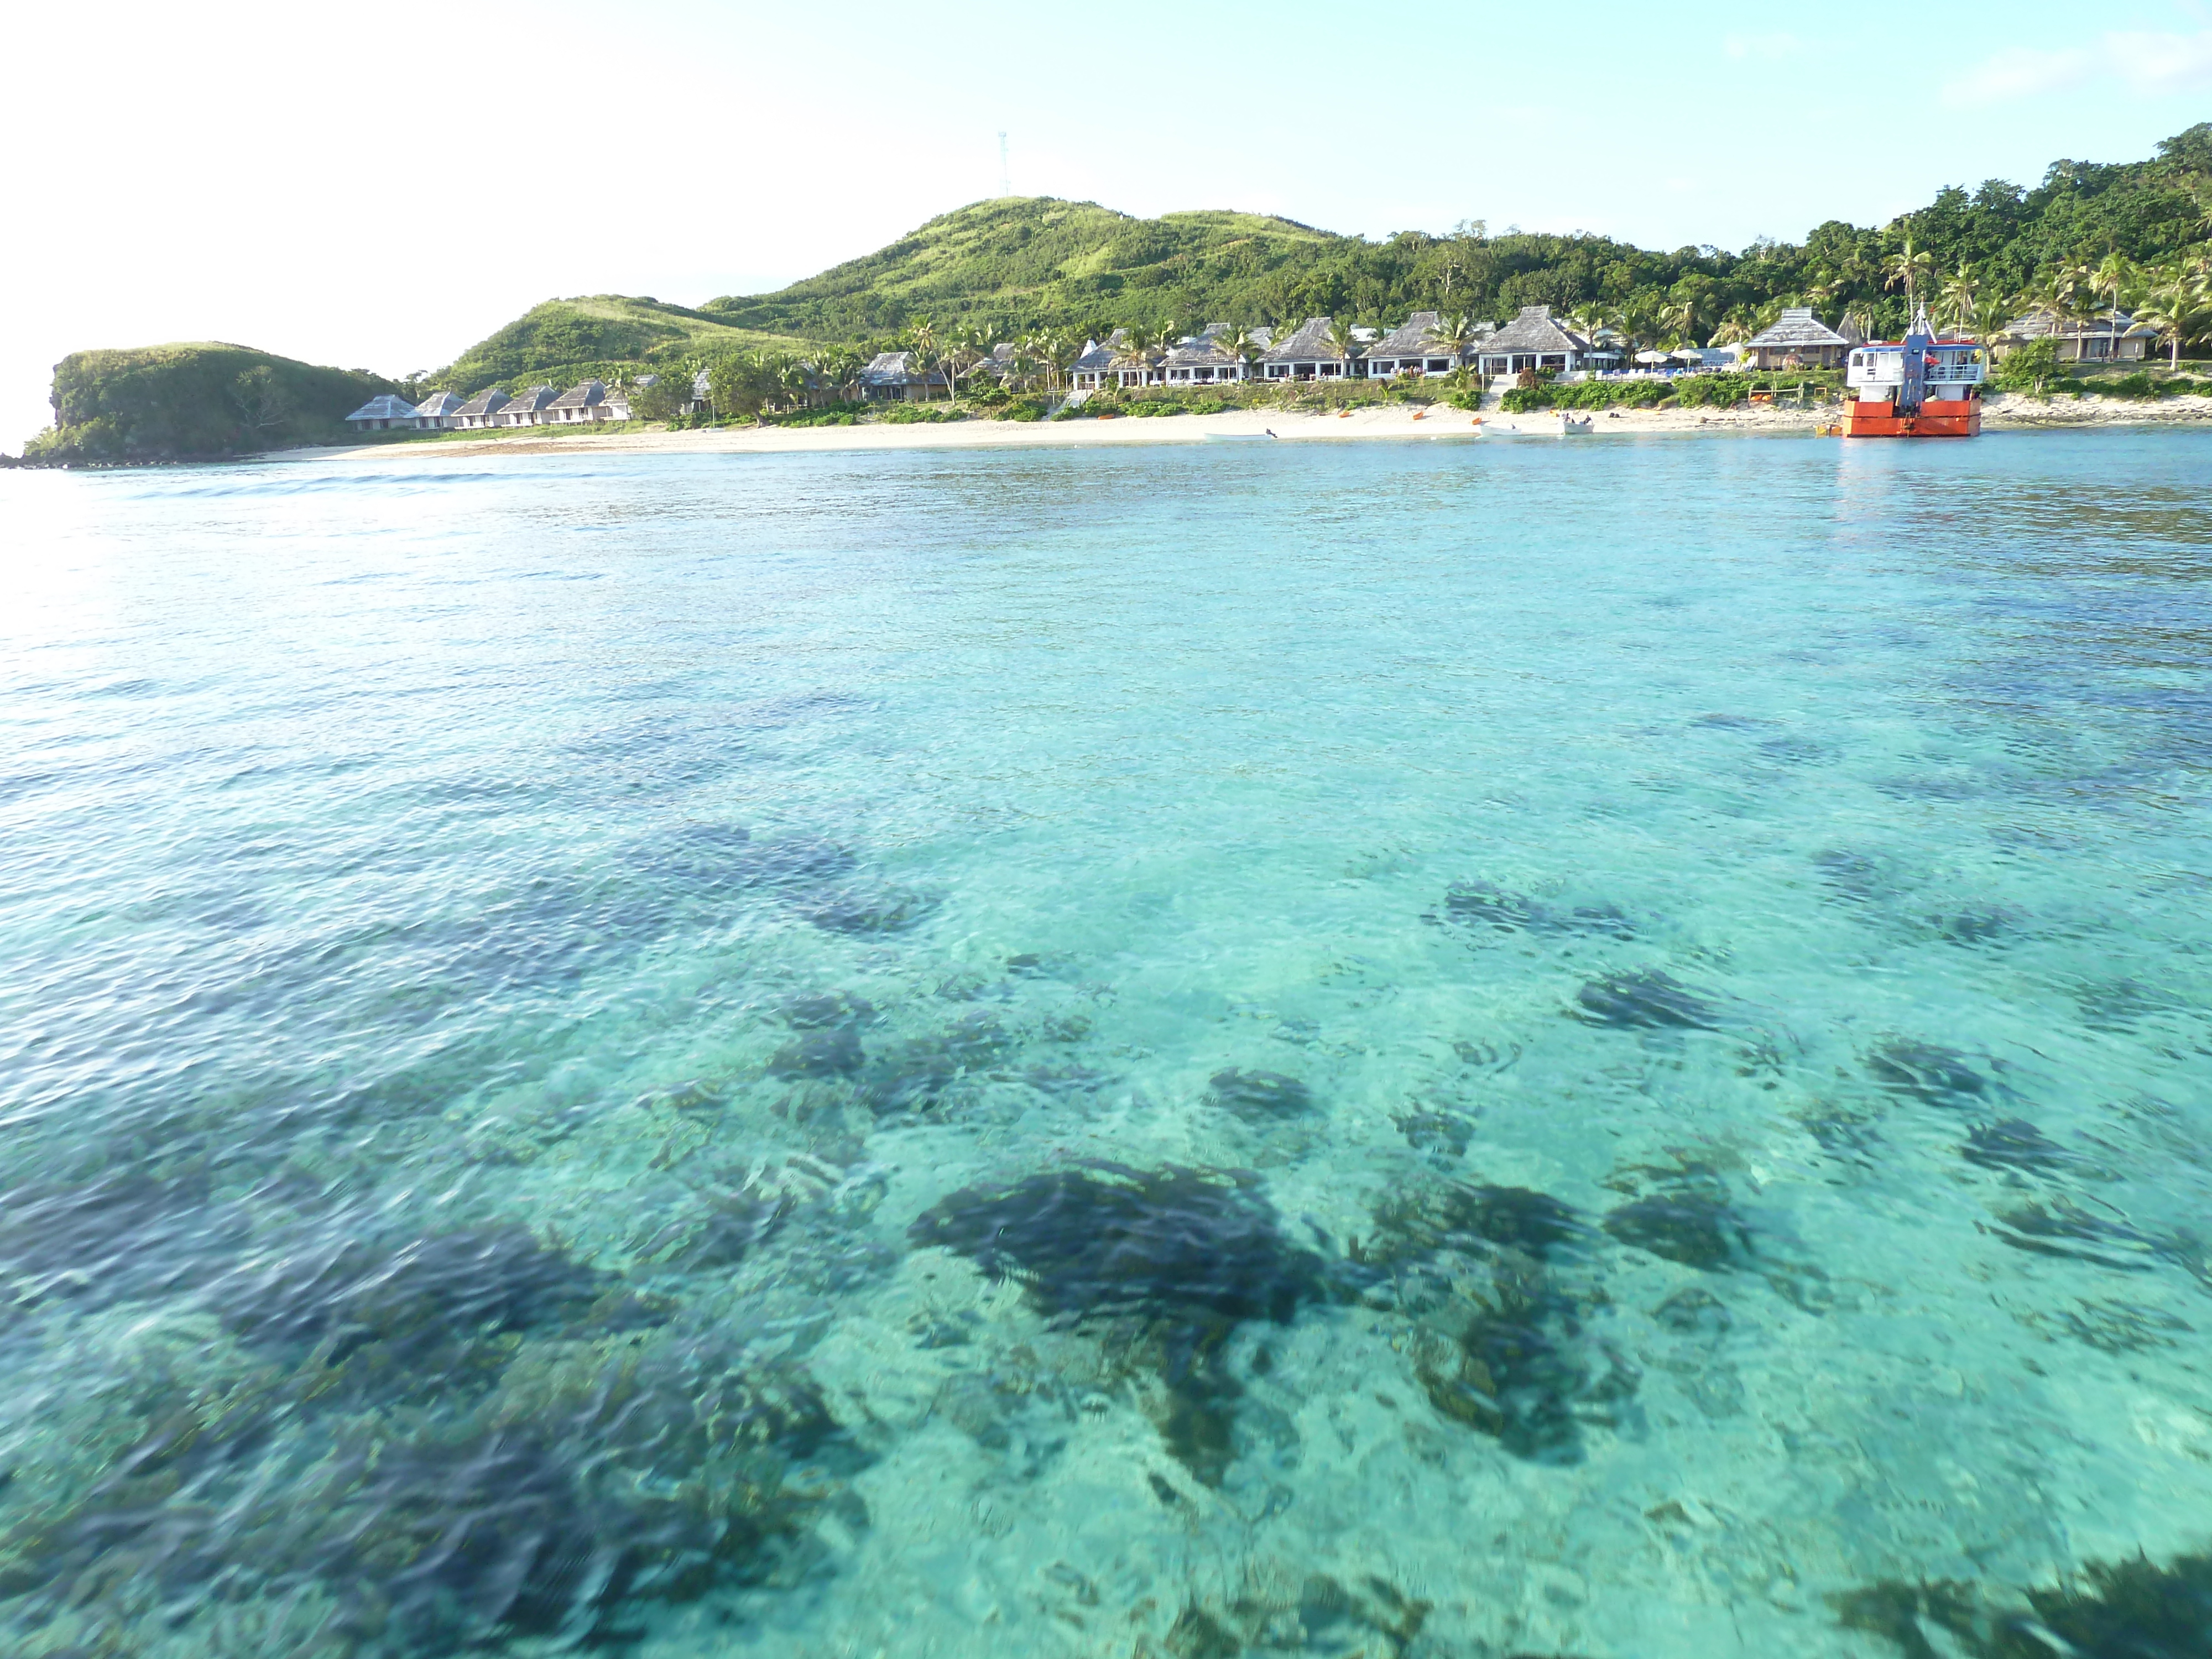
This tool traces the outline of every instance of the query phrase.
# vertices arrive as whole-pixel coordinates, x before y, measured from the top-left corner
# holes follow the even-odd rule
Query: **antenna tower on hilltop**
[[[1000,164],[1000,196],[1005,198],[1012,195],[1008,159],[1007,133],[1002,131],[998,133]]]

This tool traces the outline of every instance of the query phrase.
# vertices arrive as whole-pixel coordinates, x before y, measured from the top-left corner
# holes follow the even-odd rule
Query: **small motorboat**
[[[1563,410],[1559,412],[1560,436],[1578,435],[1588,435],[1594,428],[1594,417],[1585,415],[1578,422],[1571,414]]]

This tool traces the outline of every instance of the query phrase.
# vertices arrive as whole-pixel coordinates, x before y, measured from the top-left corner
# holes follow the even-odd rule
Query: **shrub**
[[[2060,375],[2057,343],[2046,337],[2030,343],[2008,353],[1996,364],[1992,381],[2000,390],[2039,392]]]
[[[2100,381],[2090,388],[2100,395],[2134,400],[2154,400],[2162,395],[2164,390],[2147,372],[2137,372]]]
[[[1504,392],[1501,400],[1501,407],[1504,413],[1517,414],[1531,412],[1554,406],[1552,388],[1546,385],[1528,388],[1515,387]]]
[[[1672,382],[1672,392],[1682,407],[1729,408],[1744,399],[1747,389],[1741,377],[1720,374],[1702,374],[1689,376]]]
[[[962,417],[945,406],[895,404],[881,408],[877,418],[885,423],[942,422]]]

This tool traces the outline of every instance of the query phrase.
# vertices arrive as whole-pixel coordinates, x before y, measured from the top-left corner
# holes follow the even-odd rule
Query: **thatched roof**
[[[474,417],[488,416],[497,412],[512,400],[502,390],[495,387],[483,391],[453,412],[457,417]]]
[[[549,385],[540,385],[530,388],[510,399],[502,410],[506,414],[543,411],[558,395],[555,387]]]
[[[371,400],[345,417],[349,421],[412,419],[416,414],[416,407],[395,395],[383,394]]]
[[[1244,360],[1218,343],[1219,336],[1233,332],[1225,323],[1209,324],[1198,336],[1185,337],[1166,354],[1164,366],[1177,368],[1197,367],[1233,367]]]
[[[1522,306],[1516,317],[1481,343],[1480,349],[1486,354],[1583,354],[1590,349],[1589,342],[1553,319],[1549,305]]]
[[[925,374],[916,367],[915,352],[907,350],[879,352],[860,374],[860,381],[865,386],[944,385],[943,373],[933,369]]]
[[[1842,346],[1850,344],[1845,337],[1820,321],[1810,307],[1785,307],[1776,322],[1746,343],[1746,349],[1762,348],[1780,349]]]
[[[1110,367],[1126,337],[1126,330],[1117,329],[1103,343],[1094,339],[1086,341],[1085,349],[1072,367],[1073,370],[1085,372],[1103,371]]]
[[[546,406],[550,410],[588,409],[604,401],[605,395],[605,383],[597,379],[590,379],[563,392]]]
[[[1348,362],[1347,356],[1328,338],[1332,319],[1326,316],[1308,319],[1297,330],[1278,343],[1271,343],[1261,354],[1262,361],[1271,362]]]
[[[463,408],[463,400],[448,391],[441,390],[431,392],[416,406],[416,412],[420,416],[432,417],[449,416],[459,412]]]
[[[1433,331],[1440,326],[1439,313],[1431,310],[1413,313],[1402,325],[1368,348],[1364,355],[1368,359],[1422,358],[1451,356],[1449,349],[1434,340]]]

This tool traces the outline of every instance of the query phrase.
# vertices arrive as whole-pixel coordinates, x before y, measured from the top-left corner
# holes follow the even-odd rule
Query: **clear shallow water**
[[[0,1625],[12,1652],[401,1652],[614,1639],[643,1654],[1858,1654],[2014,1650],[2003,1623],[2088,1563],[2186,1559],[2212,1539],[2212,1386],[2204,1376],[2212,908],[2212,447],[2195,434],[2098,433],[1894,447],[1772,441],[521,461],[469,470],[398,459],[0,480]]]

